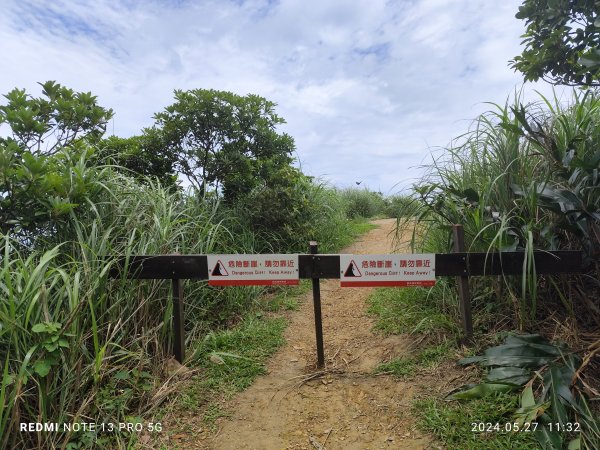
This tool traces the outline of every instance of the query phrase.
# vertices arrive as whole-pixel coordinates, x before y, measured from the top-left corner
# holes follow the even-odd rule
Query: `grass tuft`
[[[431,290],[419,288],[405,289],[382,288],[376,289],[369,299],[369,312],[378,316],[375,328],[386,334],[413,333],[421,333],[435,335],[447,335],[457,331],[456,323],[446,314],[429,301],[430,296],[435,296],[440,289],[436,286]]]
[[[383,363],[377,366],[374,373],[385,374],[390,374],[397,378],[404,378],[411,377],[415,374],[417,370],[417,366],[415,361],[411,358],[402,357],[400,358],[396,358],[386,363]]]
[[[496,450],[517,450],[540,449],[532,432],[520,432],[516,433],[503,431],[514,421],[511,416],[513,411],[518,407],[518,395],[510,394],[499,394],[467,402],[449,402],[431,397],[420,399],[413,403],[412,413],[418,418],[417,426],[422,430],[433,434],[448,448],[481,450],[485,449]],[[495,424],[499,424],[500,431],[478,431],[480,426],[492,430]]]
[[[286,324],[285,318],[259,318],[255,316],[249,316],[234,329],[212,332],[207,335],[203,341],[199,343],[192,358],[203,370],[202,385],[210,390],[228,394],[232,394],[248,387],[254,380],[258,376],[265,373],[264,364],[267,358],[271,355],[284,343],[283,334]]]

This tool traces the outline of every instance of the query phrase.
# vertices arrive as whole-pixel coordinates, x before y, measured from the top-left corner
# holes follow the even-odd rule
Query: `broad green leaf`
[[[3,376],[2,384],[5,386],[11,385],[15,380],[15,376],[7,373]]]
[[[474,362],[477,362],[484,366],[505,366],[535,368],[539,367],[553,360],[555,357],[537,357],[515,356],[499,356],[487,357],[478,357],[466,358],[458,362],[461,364],[470,364]]]
[[[45,359],[41,359],[43,360],[38,360],[35,362],[33,367],[35,372],[42,378],[48,375],[49,371],[50,371],[51,365],[49,361]]]
[[[525,383],[530,379],[530,375],[529,371],[520,367],[501,366],[497,367],[493,367],[487,375],[485,380],[492,382],[497,382],[501,383],[510,384],[521,385]]]
[[[548,392],[551,405],[550,413],[552,418],[552,422],[558,422],[562,424],[567,423],[569,419],[564,403],[569,403],[573,401],[572,394],[569,388],[571,370],[565,366],[551,365],[545,375],[544,378],[545,391]]]
[[[567,449],[570,450],[580,450],[581,448],[581,437],[579,437],[572,439],[569,443]]]
[[[46,323],[38,323],[32,327],[32,331],[36,333],[39,333],[47,331],[47,327]]]
[[[524,407],[518,408],[515,412],[515,419],[520,425],[524,425],[524,423],[530,423],[535,421],[546,412],[550,406],[550,402],[544,402],[546,403],[535,404],[529,407]]]
[[[58,344],[54,342],[47,342],[43,344],[43,347],[49,352],[53,352],[58,348]]]
[[[515,385],[496,383],[483,383],[476,385],[466,385],[457,392],[453,393],[446,397],[448,400],[464,400],[480,398],[496,393],[503,392],[509,392],[515,388]]]
[[[119,380],[126,380],[130,379],[130,375],[128,371],[124,370],[120,370],[115,374],[115,378]]]
[[[534,406],[535,406],[535,400],[533,392],[531,383],[526,386],[526,387],[523,391],[523,392],[520,399],[521,403],[521,407],[526,408],[530,408]]]
[[[556,431],[550,431],[549,427],[542,424],[540,424],[534,432],[536,438],[544,450],[562,450],[563,446],[562,447],[563,442],[561,434]]]

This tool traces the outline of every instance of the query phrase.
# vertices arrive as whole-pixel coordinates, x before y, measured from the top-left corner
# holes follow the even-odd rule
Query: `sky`
[[[473,118],[492,107],[487,102],[503,104],[522,88],[527,98],[535,98],[534,90],[550,95],[551,87],[543,83],[522,85],[522,75],[509,68],[508,61],[520,53],[525,24],[514,17],[522,1],[470,0],[53,0],[0,0],[0,95],[18,86],[34,96],[42,94],[38,82],[54,80],[77,91],[92,91],[101,106],[112,108],[116,112],[107,133],[127,138],[154,124],[152,116],[174,102],[173,91],[202,88],[230,91],[240,95],[258,94],[277,104],[276,112],[287,121],[279,129],[295,138],[297,162],[304,172],[338,187],[365,187],[389,195],[404,192],[423,175],[424,167],[435,153],[468,130]]]

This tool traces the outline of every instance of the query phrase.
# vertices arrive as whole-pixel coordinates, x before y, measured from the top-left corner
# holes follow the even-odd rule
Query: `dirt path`
[[[403,354],[408,346],[407,338],[399,336],[385,338],[372,332],[374,321],[367,313],[366,299],[372,293],[370,288],[339,288],[339,280],[326,280],[321,283],[324,339],[327,375],[307,380],[315,371],[316,355],[312,298],[309,293],[299,310],[293,314],[285,335],[287,344],[275,354],[269,362],[267,375],[261,377],[248,389],[233,399],[229,409],[234,412],[232,418],[218,420],[219,430],[208,446],[212,449],[302,449],[313,450],[321,444],[329,450],[340,449],[419,449],[428,447],[430,439],[416,432],[409,411],[415,388],[412,384],[399,381],[387,376],[375,376],[372,370],[381,362]],[[342,252],[348,253],[389,253],[392,249],[392,232],[395,220],[376,220],[378,228],[366,234],[356,243]]]

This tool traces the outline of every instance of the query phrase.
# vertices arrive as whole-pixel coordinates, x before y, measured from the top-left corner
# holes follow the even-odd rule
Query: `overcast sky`
[[[173,89],[213,88],[243,95],[253,92],[277,103],[277,113],[288,122],[281,129],[294,137],[302,170],[344,188],[357,182],[388,195],[413,184],[432,150],[465,132],[474,116],[490,107],[485,102],[504,103],[521,85],[522,76],[508,68],[508,61],[519,53],[524,24],[514,17],[522,1],[474,0],[153,0],[0,0],[0,93],[4,94],[16,87],[25,88],[36,97],[42,93],[37,83],[53,79],[73,89],[94,92],[102,106],[113,108],[116,114],[108,132],[127,138],[153,123],[152,115],[173,102]],[[524,90],[549,92],[549,86],[526,84]]]

